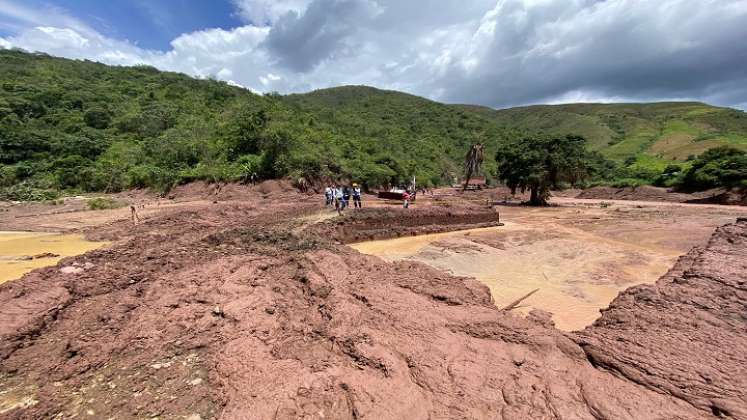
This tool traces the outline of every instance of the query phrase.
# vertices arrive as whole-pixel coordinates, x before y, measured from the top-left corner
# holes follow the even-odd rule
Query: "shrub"
[[[690,168],[685,171],[678,183],[678,187],[684,190],[703,190],[718,187],[747,187],[747,152],[731,147],[723,146],[706,151],[695,160]]]
[[[10,187],[0,189],[0,199],[12,201],[46,201],[53,200],[59,197],[60,193],[55,190],[37,188],[26,184],[17,184]]]
[[[99,210],[114,209],[119,208],[125,206],[125,203],[119,201],[111,198],[105,197],[96,197],[88,200],[87,205],[90,210]]]

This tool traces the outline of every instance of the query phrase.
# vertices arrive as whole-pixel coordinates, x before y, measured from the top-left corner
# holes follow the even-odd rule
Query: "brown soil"
[[[747,190],[735,190],[715,189],[689,194],[690,193],[675,192],[669,189],[649,186],[615,188],[611,187],[595,187],[578,191],[574,195],[570,192],[559,192],[555,194],[561,197],[568,197],[588,199],[628,200],[658,202],[673,202],[699,204],[742,205],[747,205]]]
[[[593,199],[625,200],[671,202],[685,202],[693,197],[687,194],[675,193],[664,188],[649,186],[631,187],[616,188],[612,187],[594,187],[582,191],[574,198]]]
[[[88,232],[91,238],[115,241],[110,247],[67,259],[0,286],[0,419],[92,418],[233,419],[310,418],[389,419],[462,418],[695,419],[722,416],[745,419],[745,301],[747,220],[717,230],[710,242],[651,288],[635,288],[623,294],[596,324],[580,334],[564,334],[551,326],[547,314],[537,311],[525,317],[496,309],[487,287],[471,278],[453,276],[417,262],[389,263],[336,244],[331,239],[347,241],[352,237],[345,225],[374,226],[380,218],[374,210],[344,219],[342,229],[329,230],[334,219],[321,218],[319,198],[280,190],[260,194],[239,191],[228,200],[215,203],[202,197],[157,209],[144,208],[144,222],[134,225],[118,213]],[[420,219],[433,226],[455,219],[459,223],[492,223],[478,204],[448,208],[434,200],[396,214],[400,229],[417,228]],[[383,234],[378,226],[364,235]],[[62,225],[64,216],[50,216]],[[46,220],[39,215],[25,220]]]
[[[675,266],[654,285],[643,285],[631,288],[619,295],[592,326],[575,336],[592,364],[645,387],[686,401],[695,407],[716,417],[747,418],[747,337],[745,330],[747,307],[747,218],[743,218],[737,223],[719,228],[705,247],[697,247],[681,258]]]
[[[465,205],[458,208],[453,208],[438,206],[425,206],[421,209],[387,208],[373,207],[345,213],[342,217],[327,220],[311,227],[309,231],[321,236],[331,238],[341,243],[348,243],[387,238],[418,235],[481,227],[495,226],[499,225],[499,214],[494,208],[487,206]]]

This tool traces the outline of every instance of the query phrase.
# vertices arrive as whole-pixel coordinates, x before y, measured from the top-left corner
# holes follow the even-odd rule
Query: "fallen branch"
[[[501,309],[504,311],[510,311],[514,309],[523,301],[528,298],[539,290],[540,289],[534,289],[534,290],[530,292],[522,297],[516,300],[503,308]]]

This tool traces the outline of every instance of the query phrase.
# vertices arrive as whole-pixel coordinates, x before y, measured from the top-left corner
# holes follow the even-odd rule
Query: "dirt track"
[[[639,287],[623,294],[594,326],[578,334],[564,334],[550,326],[547,315],[536,311],[526,318],[497,310],[486,287],[473,279],[453,276],[416,262],[387,263],[334,242],[341,225],[319,213],[318,198],[279,191],[241,195],[241,190],[180,201],[165,210],[153,210],[142,224],[113,220],[88,232],[90,237],[115,241],[110,247],[61,261],[60,267],[79,263],[80,271],[63,275],[57,267],[41,269],[0,287],[0,418],[162,418],[166,419],[323,418],[487,418],[692,419],[719,416],[747,419],[745,317],[747,258],[747,221],[720,230],[703,249],[695,251],[654,287]],[[485,205],[462,203],[449,212],[488,218]],[[417,204],[412,212],[438,213],[438,202]],[[587,229],[608,229],[610,225],[589,217]],[[328,227],[308,226],[319,219]]]

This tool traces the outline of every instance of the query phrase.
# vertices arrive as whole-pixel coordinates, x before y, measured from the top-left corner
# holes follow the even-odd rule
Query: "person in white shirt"
[[[325,205],[328,206],[332,204],[333,202],[333,192],[331,187],[327,186],[324,193],[325,195]]]
[[[361,188],[359,187],[357,183],[353,183],[352,196],[354,203],[354,208],[362,208],[361,195]]]

